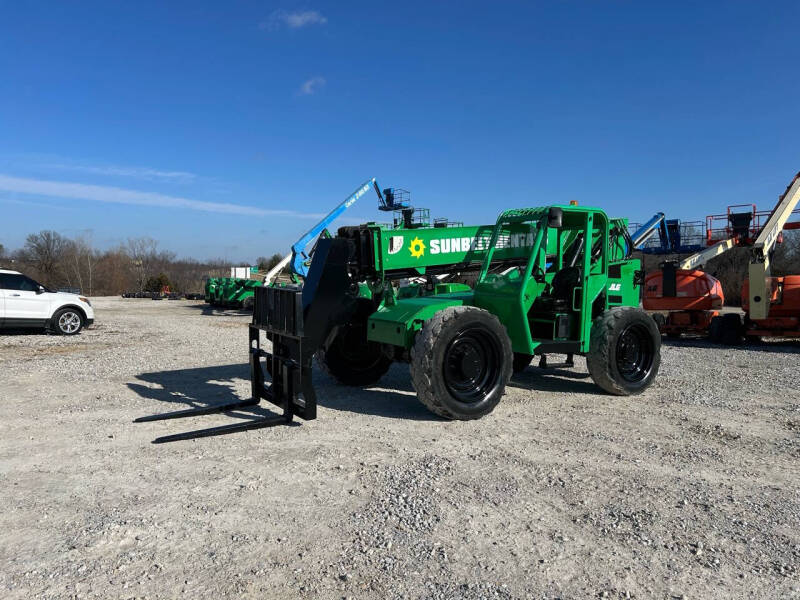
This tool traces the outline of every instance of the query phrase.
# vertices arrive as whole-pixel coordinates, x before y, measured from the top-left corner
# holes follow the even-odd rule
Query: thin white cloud
[[[325,77],[316,76],[304,82],[300,87],[299,93],[302,95],[312,95],[319,91],[326,83]]]
[[[317,11],[302,11],[304,12],[286,13],[281,16],[288,26],[292,28],[300,28],[309,25],[319,25],[327,23],[327,18]]]
[[[175,208],[207,212],[256,216],[284,216],[306,218],[321,218],[324,213],[307,213],[282,209],[266,209],[238,204],[209,202],[150,192],[145,192],[114,187],[13,177],[0,174],[0,191],[56,198],[166,208]]]
[[[133,167],[109,165],[99,166],[77,164],[59,163],[41,164],[42,168],[79,172],[99,175],[136,178],[150,180],[162,180],[169,181],[190,182],[196,179],[197,175],[193,173],[181,171],[168,171],[155,169],[144,167]]]
[[[293,12],[289,12],[284,10],[276,10],[270,16],[268,20],[259,24],[259,28],[274,30],[284,25],[292,29],[297,29],[312,25],[322,25],[327,23],[327,18],[319,12],[314,10]]]
[[[0,204],[12,204],[26,206],[33,206],[43,208],[65,210],[69,208],[66,206],[62,206],[32,201],[27,201],[15,199],[7,198],[0,199]]]

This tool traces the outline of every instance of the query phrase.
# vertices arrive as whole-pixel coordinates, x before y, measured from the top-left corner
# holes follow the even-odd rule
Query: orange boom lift
[[[800,201],[800,172],[782,195],[773,211],[757,211],[755,205],[738,205],[729,207],[726,214],[709,216],[706,220],[706,242],[709,247],[680,261],[663,263],[661,270],[648,274],[645,280],[643,307],[649,311],[659,311],[653,315],[662,333],[677,337],[684,333],[707,334],[713,341],[731,344],[739,343],[743,337],[774,336],[792,337],[800,335],[800,275],[770,277],[770,260],[776,244],[781,242],[783,229],[800,229],[800,220],[789,220],[800,215],[796,207]],[[725,300],[720,281],[700,269],[709,260],[737,246],[752,247],[748,276],[742,289],[744,320],[737,313],[719,314]]]

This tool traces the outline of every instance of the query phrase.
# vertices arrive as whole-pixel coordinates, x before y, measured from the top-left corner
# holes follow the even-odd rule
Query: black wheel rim
[[[498,339],[483,327],[475,326],[468,326],[461,329],[450,342],[445,351],[443,370],[445,386],[450,394],[461,403],[474,404],[483,401],[497,385],[502,375],[502,348]]]
[[[616,349],[616,364],[621,377],[629,383],[636,383],[644,381],[651,373],[654,361],[654,343],[648,330],[643,324],[635,323],[626,327],[618,337]]]

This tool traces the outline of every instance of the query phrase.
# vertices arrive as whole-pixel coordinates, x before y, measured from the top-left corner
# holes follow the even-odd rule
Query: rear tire
[[[51,322],[51,327],[57,334],[66,336],[75,335],[81,331],[84,325],[84,318],[82,314],[79,310],[71,308],[65,308],[56,312],[53,316]]]
[[[250,312],[252,312],[254,307],[254,297],[247,297],[242,303],[242,310]]]
[[[390,367],[394,360],[383,353],[381,345],[375,342],[367,341],[365,327],[355,324],[349,324],[340,328],[332,342],[325,348],[320,348],[316,354],[317,361],[322,370],[342,384],[350,386],[365,386],[377,383]]]
[[[660,354],[661,336],[654,320],[643,311],[633,307],[618,307],[606,311],[594,321],[591,331],[590,351],[587,357],[587,366],[591,376],[597,385],[609,393],[617,395],[632,395],[641,393],[651,385],[657,374],[660,364]]]
[[[468,306],[456,306],[439,311],[424,324],[411,351],[411,378],[419,398],[432,412],[447,419],[470,420],[479,418],[491,412],[499,402],[512,373],[513,355],[510,341],[505,328],[496,316],[484,310]]]

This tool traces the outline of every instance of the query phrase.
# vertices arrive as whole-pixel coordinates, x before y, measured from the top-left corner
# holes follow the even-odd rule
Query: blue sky
[[[501,209],[570,201],[603,207],[611,214],[641,221],[659,209],[688,221],[745,201],[768,209],[800,168],[800,81],[797,76],[800,52],[796,34],[800,2],[707,2],[244,2],[26,3],[0,0],[0,243],[13,249],[31,232],[50,227],[71,236],[88,230],[96,245],[106,248],[129,237],[148,235],[181,255],[249,262],[259,255],[286,251],[290,243],[366,178],[377,177],[381,185],[410,188],[415,205],[431,208],[432,214],[472,223],[492,222]],[[372,196],[364,196],[347,214],[347,223],[380,218]]]

